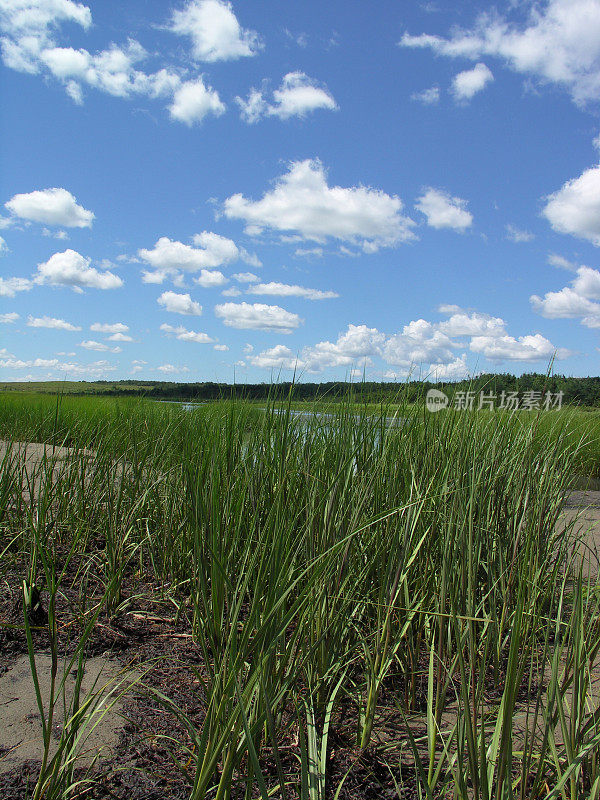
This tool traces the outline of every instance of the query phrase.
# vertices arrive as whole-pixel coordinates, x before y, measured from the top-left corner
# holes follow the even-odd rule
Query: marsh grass
[[[400,793],[405,779],[422,798],[579,798],[600,796],[600,715],[594,679],[600,646],[598,592],[575,571],[573,529],[558,522],[576,470],[597,471],[595,428],[583,426],[577,413],[520,414],[448,412],[432,414],[417,406],[363,407],[349,397],[323,414],[292,415],[292,403],[268,403],[264,409],[237,401],[210,404],[191,411],[148,401],[2,396],[0,430],[3,438],[75,448],[60,464],[50,453],[32,468],[16,446],[5,451],[0,470],[0,515],[2,568],[20,566],[23,581],[42,587],[51,652],[56,620],[55,605],[68,564],[77,566],[78,664],[84,665],[87,638],[100,618],[126,616],[150,584],[175,607],[177,620],[184,620],[202,659],[196,675],[206,709],[201,723],[169,697],[169,687],[147,689],[186,729],[188,740],[168,743],[177,766],[189,783],[189,798],[274,797],[314,800],[343,796],[352,767],[366,752],[376,753]],[[346,741],[347,762],[338,768],[329,756],[333,736]],[[122,594],[125,577],[139,577],[139,593]],[[396,721],[394,736],[381,734],[391,713]],[[68,797],[70,771],[61,770],[61,789]],[[35,678],[35,645],[27,636]],[[43,742],[41,776],[49,770]]]

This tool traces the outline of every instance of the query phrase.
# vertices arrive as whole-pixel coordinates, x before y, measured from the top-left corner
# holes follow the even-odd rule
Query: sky
[[[0,380],[149,380],[267,382],[274,379],[319,381],[362,378],[401,382],[408,377],[452,380],[483,372],[545,372],[554,358],[554,371],[575,376],[600,375],[600,0],[554,0],[492,4],[463,0],[411,3],[355,0],[285,3],[274,0],[129,0],[125,3],[64,0],[0,0]]]

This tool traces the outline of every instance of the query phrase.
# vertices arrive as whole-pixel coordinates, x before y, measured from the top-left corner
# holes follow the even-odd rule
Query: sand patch
[[[43,732],[28,655],[18,657],[10,668],[0,676],[0,775],[20,766],[25,762],[32,760],[41,762],[43,753]],[[110,690],[125,677],[119,663],[104,657],[94,657],[86,661],[80,696],[82,702],[88,693],[96,693],[100,702],[97,713],[86,728],[78,747],[78,766],[88,766],[96,756],[102,760],[109,757],[117,743],[123,720],[119,713],[120,700],[110,707],[112,701],[126,687],[122,684],[111,697]],[[40,687],[46,713],[50,691],[51,661],[50,655],[37,654],[36,661]],[[50,756],[55,754],[65,722],[64,703],[61,695],[55,707]],[[73,672],[66,677],[64,691],[67,709],[71,702],[76,682]],[[64,666],[59,663],[58,682],[62,679]],[[125,679],[126,684],[132,682],[130,677]],[[108,707],[107,713],[101,714]]]

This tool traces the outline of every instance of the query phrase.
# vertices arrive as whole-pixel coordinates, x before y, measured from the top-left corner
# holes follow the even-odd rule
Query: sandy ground
[[[579,490],[571,493],[561,516],[562,525],[573,525],[573,532],[578,536],[582,537],[583,545],[580,549],[580,557],[583,568],[584,578],[597,579],[600,571],[600,490]]]
[[[40,760],[42,755],[42,724],[31,674],[29,658],[26,654],[17,658],[13,664],[0,678],[0,714],[2,721],[0,728],[0,775],[30,760]],[[87,659],[82,684],[81,701],[90,694],[97,694],[100,703],[97,713],[86,728],[79,746],[78,766],[88,766],[95,757],[106,758],[117,743],[122,722],[119,712],[120,702],[111,707],[112,698],[106,694],[123,679],[122,670],[118,662],[100,656]],[[37,654],[36,661],[40,690],[47,716],[50,689],[51,660],[49,655]],[[50,756],[54,756],[65,721],[63,696],[61,692],[55,707]],[[72,672],[66,677],[64,696],[68,709],[72,700],[76,677]],[[60,663],[58,673],[58,686],[63,677],[65,665]],[[101,714],[108,707],[108,713]]]

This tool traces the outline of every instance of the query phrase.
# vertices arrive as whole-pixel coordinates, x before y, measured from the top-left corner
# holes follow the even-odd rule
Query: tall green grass
[[[327,415],[292,415],[290,403],[269,403],[264,410],[239,402],[214,403],[193,411],[142,401],[2,397],[0,434],[15,441],[43,441],[75,448],[71,457],[59,462],[51,451],[34,473],[16,446],[7,452],[0,469],[0,517],[3,559],[17,559],[29,584],[43,581],[48,608],[61,587],[66,552],[79,563],[82,619],[127,614],[131,598],[123,598],[121,586],[132,565],[169,595],[203,655],[199,674],[207,709],[200,726],[169,698],[168,686],[154,696],[185,725],[189,736],[187,757],[176,756],[190,784],[190,798],[298,797],[316,800],[342,795],[347,774],[332,776],[328,756],[332,734],[342,723],[341,710],[353,721],[350,748],[357,758],[369,749],[389,765],[390,781],[415,780],[421,798],[590,798],[600,791],[600,717],[592,684],[599,649],[598,592],[576,572],[572,529],[559,523],[562,506],[577,470],[596,471],[594,435],[568,412],[533,415],[447,411],[431,414],[416,406],[365,408],[349,400],[331,406]],[[297,741],[297,767],[291,770],[281,748],[288,740]],[[388,715],[400,722],[395,738],[379,736]],[[102,586],[92,603],[86,594],[92,584]]]

